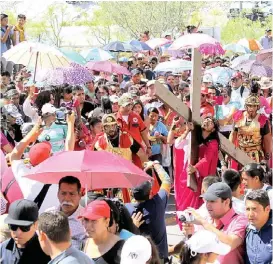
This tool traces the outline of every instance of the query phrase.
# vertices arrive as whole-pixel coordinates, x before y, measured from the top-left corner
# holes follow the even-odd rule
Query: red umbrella
[[[169,48],[169,50],[180,50],[192,48],[198,48],[200,52],[201,53],[207,55],[213,55],[217,54],[222,55],[225,53],[221,45],[217,40],[210,36],[206,34],[200,33],[193,33],[191,34],[187,34],[182,36],[175,40]]]
[[[86,64],[86,67],[92,70],[98,71],[100,72],[115,73],[120,74],[131,75],[131,74],[125,67],[121,66],[116,63],[115,63],[108,61],[91,61]]]
[[[111,153],[103,151],[96,151],[85,150],[81,151],[68,151],[59,153],[51,157],[32,169],[31,173],[25,177],[47,184],[57,184],[61,178],[67,176],[73,176],[78,178],[83,186],[89,189],[114,188],[132,188],[148,180],[152,180],[150,176],[136,166],[130,161]]]
[[[272,57],[273,49],[272,48],[270,49],[261,50],[258,54],[257,53],[256,60],[262,63],[263,65],[268,66],[272,68]]]

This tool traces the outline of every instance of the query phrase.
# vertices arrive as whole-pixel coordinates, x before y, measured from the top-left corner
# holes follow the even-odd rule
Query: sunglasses
[[[138,60],[144,60],[142,58],[138,58]]]
[[[233,82],[235,82],[239,80],[240,79],[234,78],[230,80]]]
[[[217,61],[214,63],[221,63],[221,61]]]
[[[29,232],[32,225],[32,224],[27,226],[23,226],[11,224],[9,224],[9,229],[13,231],[17,231],[17,230],[19,227],[21,231],[24,232]]]

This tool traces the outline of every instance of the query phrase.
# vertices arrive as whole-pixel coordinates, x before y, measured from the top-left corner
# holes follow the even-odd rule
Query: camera
[[[58,124],[66,124],[66,119],[67,113],[69,116],[72,112],[73,111],[65,107],[62,107],[56,110],[56,117],[57,119],[55,123]]]
[[[191,214],[187,212],[183,211],[177,211],[177,216],[180,222],[182,223],[193,222],[194,220],[194,216]]]

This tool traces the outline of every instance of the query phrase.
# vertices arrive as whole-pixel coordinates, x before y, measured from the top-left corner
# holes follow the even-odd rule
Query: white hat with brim
[[[146,264],[151,257],[152,255],[152,249],[151,244],[148,240],[148,239],[143,236],[137,235],[135,235],[126,240],[121,252],[121,260],[120,264]]]
[[[49,103],[45,103],[47,104],[44,104],[41,110],[42,111],[42,115],[44,115],[56,113],[56,110],[58,110],[54,107],[55,106]]]
[[[201,230],[193,234],[193,236],[185,243],[188,245],[192,252],[199,253],[214,253],[220,255],[224,255],[228,254],[231,250],[230,246],[221,242],[218,238],[216,234],[210,231],[206,230]]]
[[[262,76],[261,81],[257,82],[261,85],[261,89],[267,89],[272,88],[272,81],[269,80],[271,79],[264,77],[263,78]]]

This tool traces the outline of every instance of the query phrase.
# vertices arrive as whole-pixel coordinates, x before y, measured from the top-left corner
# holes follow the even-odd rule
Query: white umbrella
[[[169,72],[178,73],[184,71],[193,69],[192,68],[192,62],[190,61],[179,59],[170,61],[163,62],[158,64],[154,70],[156,72]]]
[[[60,51],[57,48],[43,44],[38,42],[36,43],[34,42],[24,41],[4,53],[3,52],[3,56],[7,61],[11,61],[17,64],[21,64],[25,66],[29,69],[34,70],[34,80],[35,82],[36,71],[40,70],[49,69],[54,69],[62,67],[67,67],[70,65],[71,61]]]

